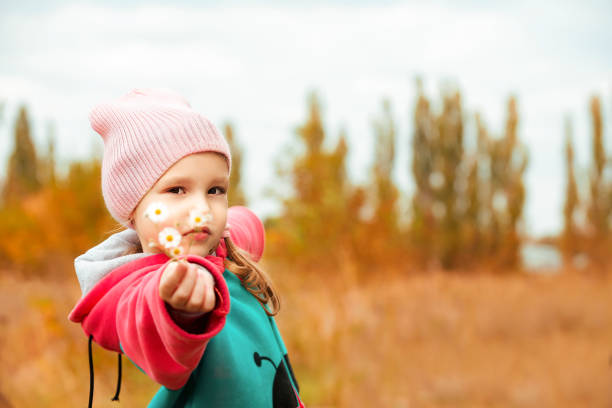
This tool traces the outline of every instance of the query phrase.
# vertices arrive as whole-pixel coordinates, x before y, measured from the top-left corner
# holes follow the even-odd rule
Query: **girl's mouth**
[[[203,231],[204,232],[200,232],[192,233],[193,238],[196,240],[202,240],[206,239],[209,235],[208,233]]]
[[[192,230],[188,232],[187,232],[186,236],[188,235],[192,237],[195,240],[205,240],[210,235],[210,231],[209,229],[205,227],[202,231],[198,231]]]

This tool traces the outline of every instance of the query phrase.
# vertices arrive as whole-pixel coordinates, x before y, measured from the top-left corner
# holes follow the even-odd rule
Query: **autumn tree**
[[[46,154],[40,160],[39,167],[40,171],[41,183],[46,187],[54,188],[57,182],[55,145],[56,141],[55,134],[55,128],[50,122],[47,127],[47,145]]]
[[[587,216],[589,225],[590,245],[590,257],[596,266],[603,266],[607,261],[607,247],[610,232],[610,228],[609,224],[612,207],[612,186],[609,179],[606,179],[605,174],[607,165],[606,154],[603,139],[603,124],[600,101],[598,97],[592,97],[590,104],[593,137],[592,142],[592,166],[589,176],[589,200],[587,208]]]
[[[277,242],[285,256],[294,256],[299,254],[304,259],[329,255],[343,247],[351,247],[351,237],[352,229],[357,221],[360,201],[359,194],[348,181],[346,170],[346,160],[348,149],[345,133],[341,134],[335,148],[328,150],[323,147],[326,136],[322,120],[319,100],[315,94],[310,94],[308,102],[308,116],[305,123],[296,130],[300,146],[300,151],[286,172],[292,187],[292,194],[284,199],[282,213],[278,219],[268,221],[280,236]],[[326,260],[333,261],[333,257],[327,256]]]
[[[390,101],[384,100],[382,106],[382,115],[373,122],[375,137],[374,150],[375,156],[372,171],[373,178],[372,182],[373,208],[374,208],[372,222],[374,231],[370,231],[370,235],[379,241],[377,253],[394,244],[398,238],[398,211],[397,207],[398,191],[393,180],[392,174],[395,162],[396,128],[392,115]]]
[[[564,224],[561,239],[561,249],[563,256],[565,265],[571,265],[574,256],[578,249],[579,237],[579,231],[576,222],[576,215],[579,208],[579,199],[574,167],[574,152],[572,140],[572,131],[570,119],[566,117],[565,126],[565,151],[566,173],[566,194],[563,212],[564,220]]]
[[[515,98],[510,98],[508,102],[508,113],[505,130],[502,136],[498,138],[490,137],[482,123],[478,123],[479,133],[479,142],[487,157],[488,168],[486,174],[486,196],[483,210],[486,215],[486,219],[483,226],[487,240],[487,252],[496,259],[496,266],[510,271],[520,264],[521,225],[525,199],[524,175],[528,162],[528,155],[526,147],[520,142],[517,132],[518,126],[518,115]]]
[[[518,124],[518,115],[515,98],[511,97],[508,103],[508,114],[505,132],[502,138],[492,143],[491,162],[492,185],[494,189],[493,204],[494,212],[501,226],[502,240],[499,255],[499,259],[504,267],[513,268],[519,265],[520,261],[519,254],[521,237],[519,237],[525,200],[524,174],[528,163],[528,157],[526,147],[519,141],[517,132]]]
[[[109,235],[117,225],[107,212],[101,193],[101,161],[95,159],[85,162],[71,163],[67,176],[58,176],[56,170],[54,129],[49,124],[47,153],[38,158],[31,139],[26,110],[22,108],[19,113],[15,128],[15,146],[9,162],[4,204],[0,209],[0,235],[12,238],[0,241],[0,266],[40,275],[54,270],[58,273],[68,273],[74,257]]]
[[[461,221],[463,208],[457,208],[462,192],[456,188],[464,174],[462,163],[464,159],[463,142],[463,123],[460,96],[458,92],[446,94],[443,99],[442,113],[438,114],[432,113],[428,102],[420,84],[414,116],[414,134],[412,144],[413,159],[412,170],[416,185],[416,190],[413,200],[413,215],[411,229],[413,240],[419,246],[420,252],[424,254],[426,262],[436,261],[446,268],[455,267],[461,251]]]
[[[230,185],[228,201],[228,206],[239,205],[246,205],[246,200],[241,181],[241,175],[243,156],[243,152],[235,137],[233,127],[230,123],[226,123],[224,127],[224,133],[229,145],[232,157],[232,170],[230,176]]]
[[[23,105],[19,110],[18,116],[14,128],[14,148],[8,162],[7,174],[2,197],[5,203],[18,200],[33,192],[37,191],[41,185],[38,172],[38,160],[35,147],[31,137],[30,126],[26,109]]]
[[[67,176],[58,177],[55,187],[47,186],[19,201],[3,207],[0,211],[0,234],[10,235],[12,239],[0,241],[0,265],[8,266],[38,274],[42,274],[57,268],[57,273],[66,273],[70,270],[69,266],[75,256],[83,252],[117,230],[117,223],[110,216],[102,198],[100,181],[101,165],[100,160],[91,160],[87,162],[77,162],[71,163]]]
[[[413,116],[414,128],[412,140],[412,173],[416,187],[412,201],[411,242],[417,250],[421,261],[428,262],[433,256],[433,243],[438,222],[433,214],[434,194],[434,188],[430,182],[430,177],[434,172],[434,164],[435,154],[433,150],[432,141],[434,129],[434,121],[430,108],[430,104],[423,91],[422,83],[418,82],[418,94]]]
[[[468,265],[476,261],[480,261],[486,254],[486,237],[483,231],[482,225],[483,217],[483,202],[482,198],[483,188],[480,171],[482,164],[480,160],[482,156],[478,148],[477,151],[467,156],[464,160],[465,178],[459,185],[463,185],[463,190],[458,204],[459,210],[462,214],[460,229],[460,235],[462,242],[462,250],[459,256],[461,265]]]
[[[458,92],[447,92],[443,97],[440,114],[432,111],[419,83],[417,101],[414,113],[414,134],[412,144],[412,172],[417,186],[413,201],[411,233],[413,242],[427,264],[433,262],[445,268],[462,268],[484,260],[496,259],[495,266],[511,269],[519,264],[522,216],[525,198],[524,175],[527,164],[527,150],[518,137],[518,114],[514,97],[508,101],[508,116],[502,137],[491,137],[477,115],[477,144],[475,150],[469,151],[464,148],[464,129],[461,99]]]

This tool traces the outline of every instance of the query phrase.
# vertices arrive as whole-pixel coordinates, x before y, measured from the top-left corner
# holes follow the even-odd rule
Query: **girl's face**
[[[187,254],[206,256],[216,248],[222,236],[226,225],[227,209],[227,191],[229,187],[229,172],[227,163],[224,157],[214,152],[204,152],[189,155],[176,162],[156,183],[142,199],[133,213],[134,227],[139,237],[144,252],[153,253],[161,252],[159,248],[149,246],[149,241],[158,242],[158,233],[165,227],[174,227],[181,235],[181,246]],[[156,224],[144,214],[151,203],[162,203],[168,210],[168,217],[162,222]],[[212,215],[212,220],[207,222],[203,231],[196,233],[190,223],[190,214],[193,210]]]

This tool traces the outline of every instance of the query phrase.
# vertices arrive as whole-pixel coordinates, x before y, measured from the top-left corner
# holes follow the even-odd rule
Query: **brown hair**
[[[280,301],[271,279],[252,259],[250,255],[245,251],[236,246],[230,238],[224,238],[227,251],[227,256],[224,263],[225,267],[239,278],[243,287],[256,298],[259,303],[261,304],[267,315],[272,316],[278,314],[280,307]],[[121,255],[125,255],[143,252],[142,246],[139,242],[136,246],[127,250]]]
[[[280,311],[280,300],[270,278],[251,258],[247,252],[237,247],[229,237],[224,238],[227,250],[227,256],[225,260],[225,267],[239,278],[243,287],[255,297],[269,316],[274,316]]]

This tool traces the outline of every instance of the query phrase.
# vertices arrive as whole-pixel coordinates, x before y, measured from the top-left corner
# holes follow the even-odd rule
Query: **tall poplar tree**
[[[483,210],[487,217],[485,229],[488,243],[488,253],[497,260],[497,266],[510,271],[520,264],[521,226],[525,200],[524,174],[528,163],[528,155],[526,147],[521,143],[518,137],[518,113],[516,105],[516,101],[513,97],[508,100],[508,113],[505,130],[501,138],[489,138],[483,125],[479,124],[482,148],[486,150],[488,167],[485,207]]]
[[[430,111],[429,103],[422,90],[422,85],[418,83],[418,95],[414,115],[414,132],[412,144],[413,159],[412,170],[416,185],[416,190],[413,200],[413,214],[411,230],[414,242],[426,262],[435,262],[446,268],[456,267],[462,252],[462,219],[465,209],[463,196],[466,192],[457,188],[465,179],[463,136],[463,124],[461,100],[458,92],[448,93],[444,96],[442,110],[438,115]]]
[[[579,203],[579,199],[574,167],[574,152],[572,138],[572,131],[570,119],[566,117],[565,126],[565,150],[566,172],[566,194],[563,213],[564,215],[564,225],[561,240],[561,248],[565,265],[571,266],[573,257],[578,249],[578,236],[579,234],[575,219],[575,215],[578,209]]]
[[[591,260],[596,267],[602,267],[609,262],[608,257],[609,250],[608,246],[610,239],[610,219],[612,207],[612,187],[611,180],[606,178],[606,168],[607,164],[606,155],[603,139],[603,122],[600,99],[597,97],[591,97],[590,106],[592,125],[592,164],[589,183],[590,190],[587,214],[590,235],[589,252]]]
[[[299,255],[305,259],[314,256],[329,255],[341,247],[346,247],[351,251],[351,232],[357,218],[359,200],[353,196],[356,192],[347,178],[346,161],[348,150],[345,132],[341,133],[337,145],[329,151],[323,147],[326,135],[321,116],[320,104],[316,94],[310,94],[308,101],[308,116],[304,124],[296,130],[301,150],[286,173],[290,180],[293,192],[284,200],[282,213],[280,219],[271,223],[282,229],[285,255]],[[334,257],[326,257],[330,261],[334,261]]]
[[[412,117],[414,126],[411,148],[412,152],[411,171],[416,187],[412,200],[412,213],[410,230],[411,242],[415,249],[420,261],[427,263],[434,257],[433,250],[433,244],[438,223],[433,214],[434,194],[434,189],[430,180],[434,170],[433,133],[435,129],[433,115],[430,109],[430,103],[424,93],[422,81],[417,80],[417,99]]]
[[[242,149],[235,138],[233,126],[229,123],[226,123],[224,127],[224,133],[228,142],[232,156],[232,168],[230,176],[230,187],[228,201],[228,206],[239,205],[246,205],[246,200],[241,181],[242,181],[241,173],[242,169],[243,152]]]
[[[396,128],[392,115],[390,101],[384,100],[382,108],[382,116],[374,121],[375,141],[375,156],[373,168],[375,203],[374,220],[382,237],[388,241],[395,239],[398,227],[397,203],[398,195],[398,191],[394,183],[392,174],[395,162]]]
[[[35,147],[31,137],[30,126],[26,109],[23,105],[19,110],[18,116],[14,128],[14,148],[8,162],[7,174],[4,187],[3,198],[5,203],[14,202],[39,189],[41,185],[38,171],[38,160]]]
[[[55,187],[57,183],[56,168],[56,162],[55,143],[56,145],[55,129],[52,123],[49,123],[47,127],[47,148],[46,155],[40,160],[40,169],[41,183],[46,186]]]

